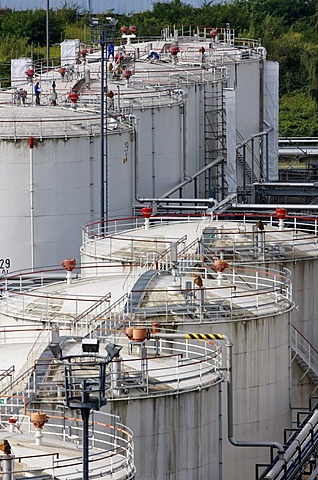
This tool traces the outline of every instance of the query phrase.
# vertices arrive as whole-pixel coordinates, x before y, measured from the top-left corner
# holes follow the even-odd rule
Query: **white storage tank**
[[[142,297],[143,301],[133,313],[134,322],[138,322],[155,321],[161,322],[166,326],[171,324],[178,331],[197,331],[203,333],[211,330],[228,335],[233,343],[234,437],[241,441],[260,442],[283,441],[283,428],[290,424],[290,353],[289,344],[291,311],[294,305],[290,298],[291,288],[288,277],[274,270],[233,265],[229,261],[229,268],[217,274],[207,266],[209,252],[233,259],[233,250],[253,249],[253,225],[227,221],[215,221],[208,217],[199,220],[189,217],[179,222],[152,216],[149,229],[143,228],[141,219],[139,228],[134,229],[132,220],[130,231],[127,223],[125,235],[109,232],[109,238],[101,239],[92,237],[96,224],[83,237],[91,240],[82,246],[83,259],[86,253],[96,254],[96,261],[101,262],[103,257],[106,264],[121,255],[122,263],[129,259],[137,264],[141,250],[149,252],[149,264],[155,266],[150,253],[156,251],[158,256],[157,274],[148,282],[149,293]],[[234,447],[224,440],[224,478],[232,478],[238,471],[240,478],[252,480],[255,463],[266,463],[269,459],[269,449],[252,446],[245,448]],[[180,276],[166,276],[164,264],[173,265],[171,244],[175,244],[180,257]],[[200,293],[192,290],[195,271],[200,271],[205,289],[205,298],[201,307],[199,303]],[[273,226],[271,230],[271,239],[281,237],[278,228]],[[137,281],[133,288],[136,296],[144,284]],[[202,245],[198,240],[206,244],[207,256],[202,262]],[[168,251],[162,259],[159,253]],[[209,307],[208,295],[212,295]],[[198,267],[203,263],[207,269]],[[224,438],[228,435],[225,427]],[[121,228],[118,222],[115,227]],[[186,293],[190,287],[191,293]]]
[[[89,219],[100,218],[100,141],[98,116],[69,110],[51,109],[44,113],[44,109],[12,107],[8,118],[6,109],[1,110],[0,119],[2,126],[0,147],[2,180],[0,188],[0,221],[2,233],[0,240],[0,271],[4,272],[41,266],[58,264],[65,258],[71,256],[77,257],[81,242],[81,227]],[[112,179],[110,195],[112,202],[112,214],[125,215],[129,214],[132,197],[131,163],[123,162],[125,148],[125,144],[130,145],[130,128],[122,124],[109,132],[109,139],[108,154],[111,159],[109,172]],[[31,149],[28,140],[33,137]]]

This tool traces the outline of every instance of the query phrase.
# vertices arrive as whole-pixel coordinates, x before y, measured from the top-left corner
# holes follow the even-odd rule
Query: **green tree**
[[[27,38],[30,43],[45,45],[46,41],[46,11],[38,9],[39,10],[13,11],[3,17],[1,23],[1,33],[5,35],[14,33],[18,37]],[[61,26],[58,21],[57,14],[50,10],[49,23],[50,43],[54,43],[59,41],[61,37]]]
[[[24,37],[19,37],[13,34],[0,35],[0,61],[8,61],[13,58],[17,58],[23,56],[30,56],[31,52],[31,47],[28,42],[28,39]]]
[[[310,137],[318,137],[318,120],[316,103],[304,92],[298,92],[293,95],[283,95],[280,99],[280,120],[279,135],[283,137],[295,137],[299,136]]]
[[[310,44],[306,43],[304,46],[301,57],[301,65],[305,71],[307,75],[307,80],[308,90],[311,97],[315,102],[318,107],[318,45]]]
[[[307,82],[307,74],[301,64],[304,48],[304,40],[302,35],[291,31],[291,32],[282,35],[271,43],[270,57],[274,60],[278,61],[280,66],[280,94],[284,95],[288,93],[292,94],[299,89],[303,89]]]

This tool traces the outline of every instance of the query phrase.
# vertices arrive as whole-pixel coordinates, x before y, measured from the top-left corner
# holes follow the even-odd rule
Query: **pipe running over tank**
[[[233,430],[233,414],[234,410],[233,399],[233,385],[232,380],[233,358],[232,350],[233,346],[232,342],[228,336],[224,334],[214,333],[185,333],[181,334],[169,333],[153,333],[147,330],[147,339],[175,339],[198,340],[217,340],[225,342],[226,350],[226,361],[227,383],[227,395],[228,399],[227,403],[228,423],[228,440],[233,446],[242,447],[265,447],[277,449],[281,459],[285,451],[283,445],[275,441],[247,441],[235,439]]]

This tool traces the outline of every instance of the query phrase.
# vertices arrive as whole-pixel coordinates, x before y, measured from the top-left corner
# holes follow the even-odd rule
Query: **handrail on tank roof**
[[[232,203],[230,207],[244,211],[240,212],[226,211],[218,213],[218,212],[210,214],[205,212],[201,213],[190,213],[154,214],[149,218],[153,224],[159,224],[164,221],[168,223],[172,221],[179,222],[193,222],[205,219],[209,221],[221,221],[224,216],[226,221],[231,222],[231,220],[245,223],[249,223],[265,218],[269,220],[270,224],[277,224],[276,205],[262,204],[248,204]],[[85,224],[82,228],[84,235],[91,234],[95,236],[94,229],[100,230],[102,236],[107,236],[108,227],[113,227],[113,233],[123,231],[123,227],[127,226],[126,230],[132,230],[144,227],[144,218],[140,215],[130,217],[120,217],[102,221],[98,220]],[[308,223],[301,224],[300,219],[306,222],[311,221],[314,226],[317,222],[318,218],[312,215],[305,214],[299,215],[292,213],[287,213],[286,218],[294,221],[293,229],[306,231],[305,225],[308,231]],[[159,198],[155,199],[150,199],[156,202],[172,202],[176,203],[189,202],[198,202],[208,203],[209,199],[182,199]],[[298,209],[303,210],[312,207],[313,210],[318,209],[317,205],[312,206],[308,205],[298,205]],[[293,208],[295,205],[285,205],[281,208]],[[263,211],[269,210],[267,213]]]
[[[119,417],[105,412],[98,412],[98,422],[94,411],[91,411],[90,429],[99,439],[98,446],[94,445],[95,451],[90,451],[89,469],[92,476],[96,473],[96,467],[100,470],[99,476],[108,477],[110,469],[128,480],[135,478],[136,470],[134,463],[134,435],[132,430],[121,422]],[[59,414],[55,411],[47,410],[42,412],[48,415],[48,423],[52,428],[43,430],[49,444],[49,438],[58,439],[66,445],[72,443],[74,447],[74,455],[62,458],[61,453],[53,449],[51,453],[46,453],[45,448],[37,454],[29,455],[16,455],[15,459],[21,464],[15,472],[22,475],[26,472],[34,471],[34,478],[42,477],[41,473],[44,468],[48,475],[63,477],[64,475],[61,469],[67,467],[71,474],[78,476],[82,466],[82,457],[73,442],[70,432],[71,429],[79,439],[82,435],[82,417]],[[25,433],[27,445],[30,440],[30,435],[34,435],[34,428],[30,418],[32,411],[31,409],[21,418],[17,417],[20,433]],[[8,401],[2,407],[2,423],[9,425],[9,420],[12,416],[12,409],[16,408],[16,403]],[[28,466],[27,459],[41,459],[42,466],[46,457],[51,459],[43,468],[39,465]],[[23,447],[22,434],[19,441]],[[96,465],[102,460],[102,464]]]

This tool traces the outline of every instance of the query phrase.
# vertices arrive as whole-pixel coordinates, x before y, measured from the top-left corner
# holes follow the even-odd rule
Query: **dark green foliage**
[[[11,63],[9,62],[0,62],[0,79],[1,87],[9,87],[11,84],[10,76],[11,74]]]
[[[14,11],[4,16],[1,22],[1,33],[4,35],[13,33],[17,36],[27,38],[30,43],[45,45],[46,39],[46,14],[45,10],[29,10],[25,11]],[[60,29],[57,17],[57,14],[50,14],[50,43],[54,43],[60,40]]]
[[[318,137],[318,114],[315,102],[305,93],[300,92],[293,95],[285,95],[280,98],[280,128],[279,135],[282,137],[294,137],[298,136],[309,137]]]

